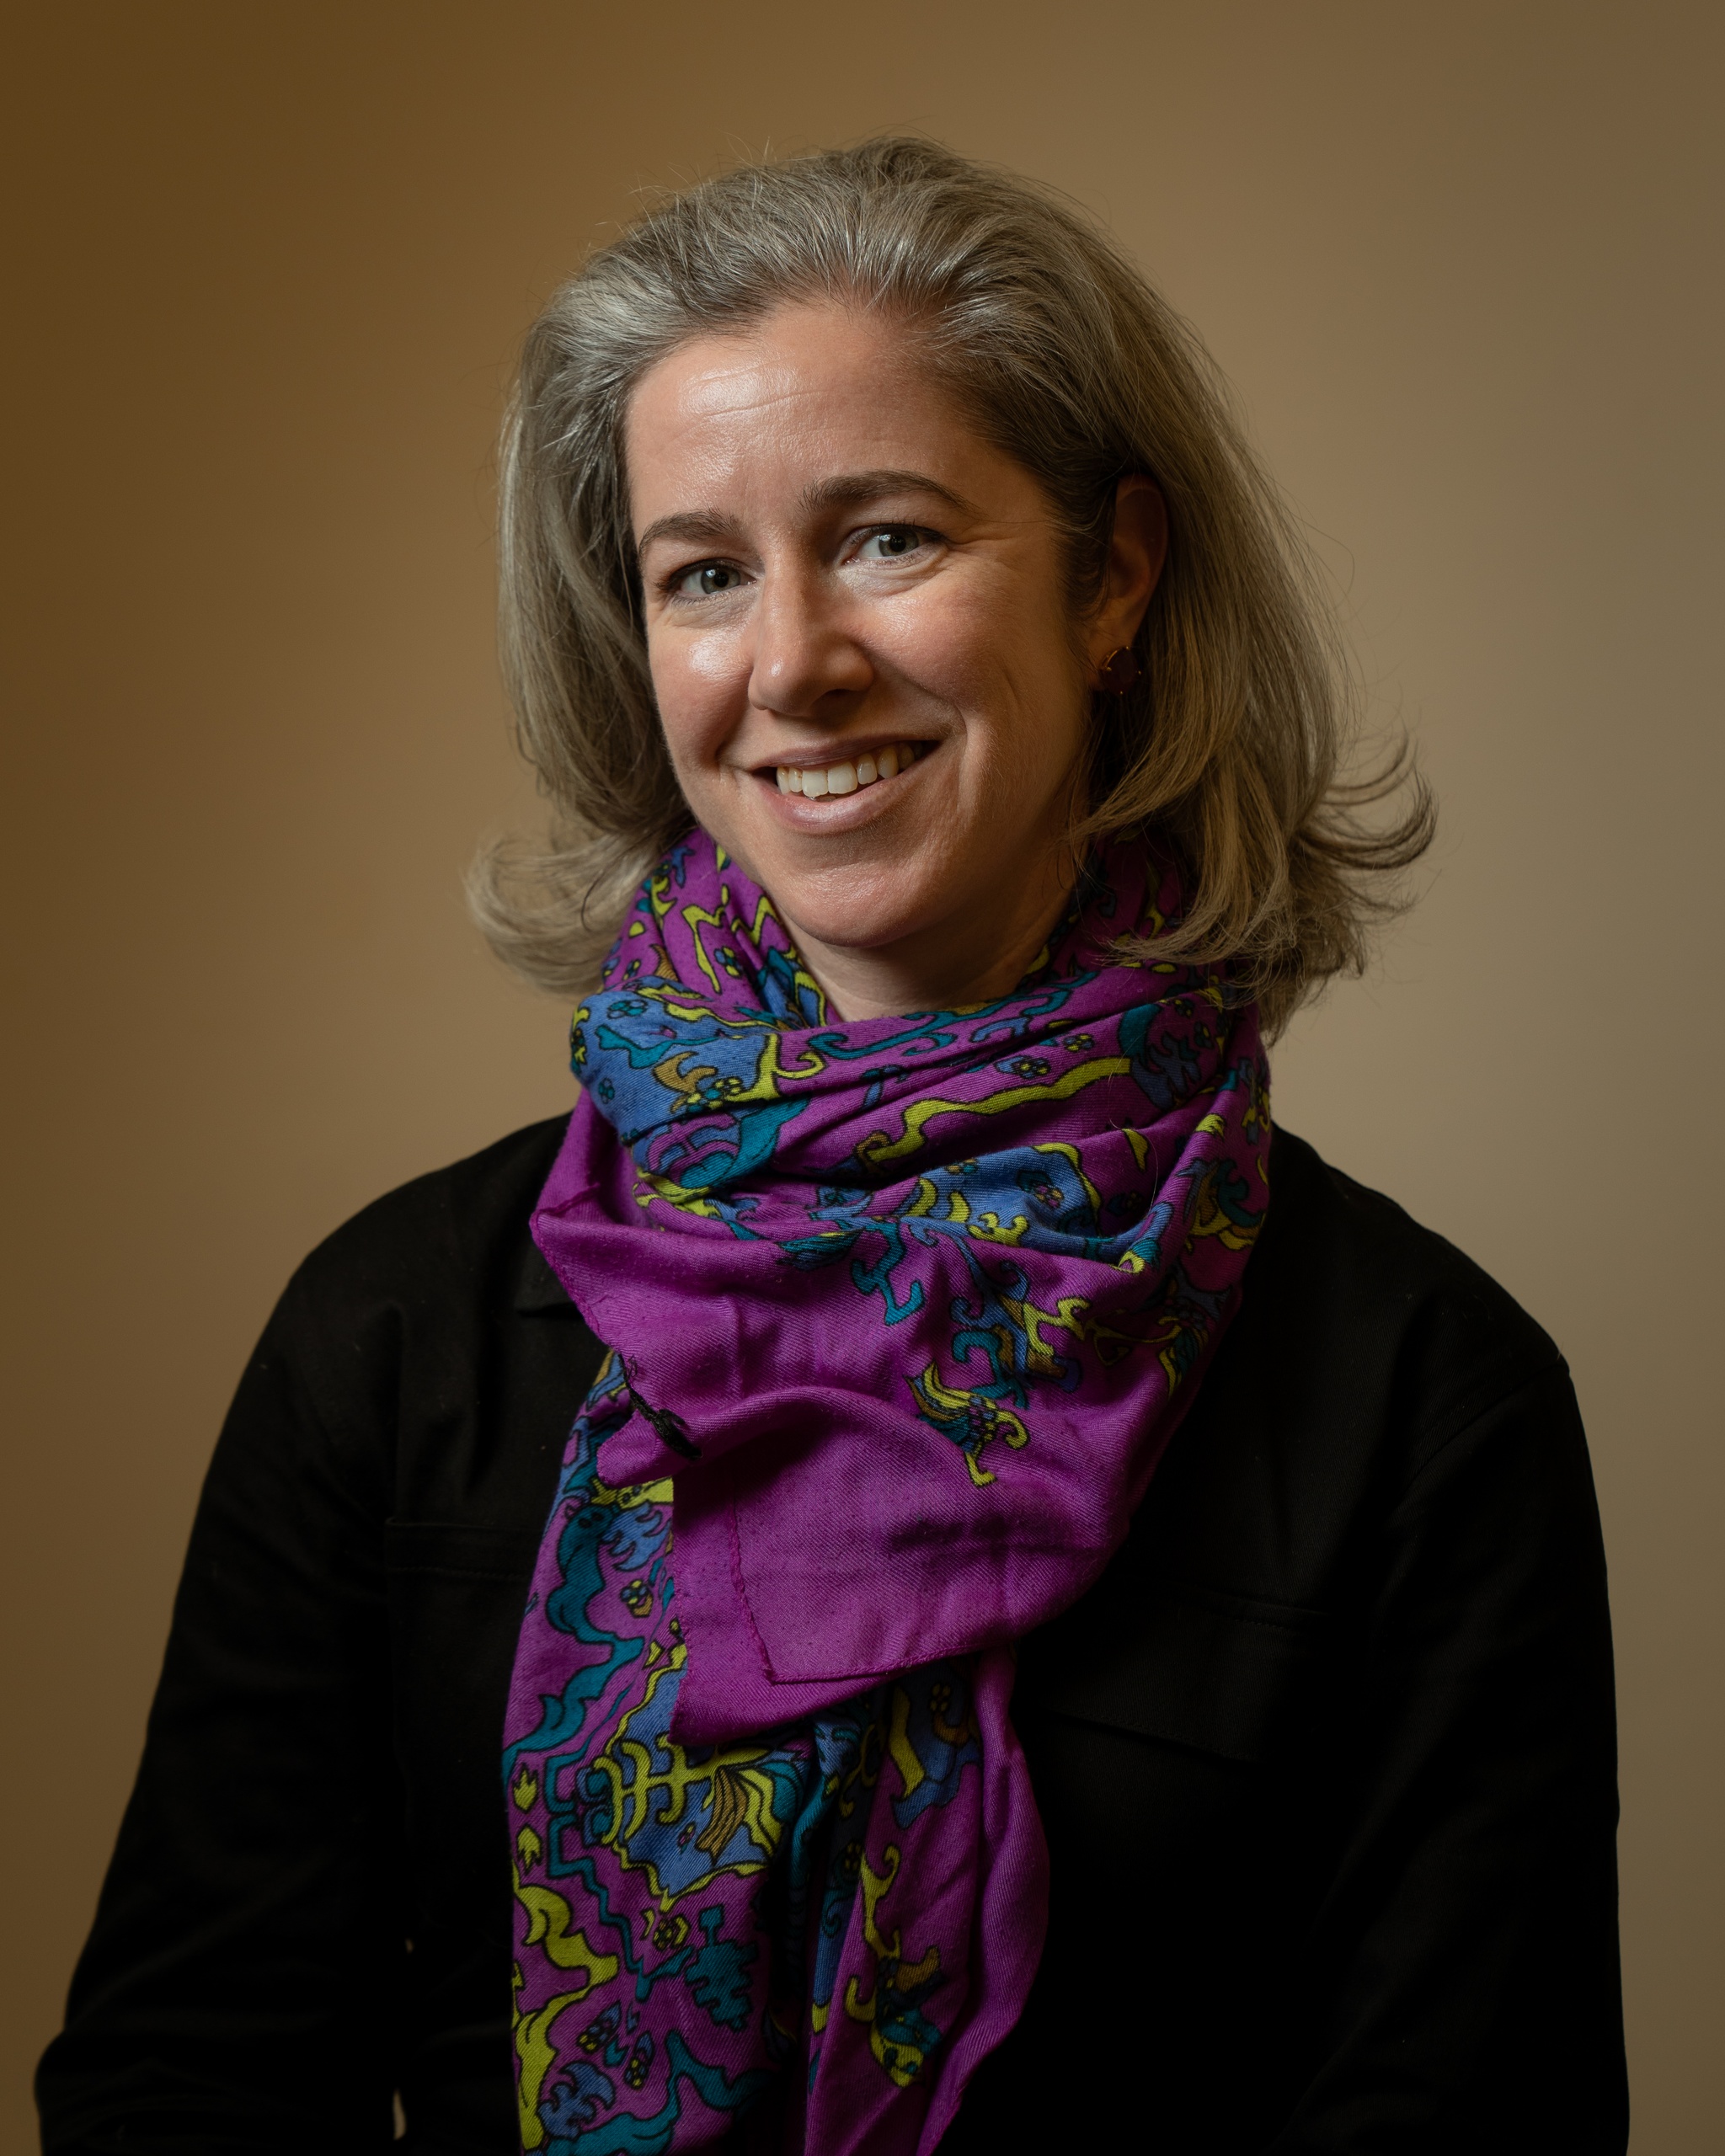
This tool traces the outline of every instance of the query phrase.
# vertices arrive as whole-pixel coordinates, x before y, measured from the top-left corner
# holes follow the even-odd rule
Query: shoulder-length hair
[[[649,675],[622,451],[627,402],[646,370],[693,336],[740,332],[790,302],[833,302],[890,314],[915,338],[973,424],[1040,481],[1065,536],[1075,610],[1098,591],[1119,478],[1147,473],[1166,498],[1171,532],[1167,563],[1136,642],[1138,686],[1096,701],[1086,814],[1074,841],[1151,831],[1175,848],[1185,870],[1185,914],[1156,954],[1226,964],[1258,997],[1272,1032],[1329,976],[1363,968],[1370,926],[1398,905],[1397,875],[1430,842],[1434,808],[1404,746],[1369,777],[1343,777],[1356,709],[1352,674],[1320,579],[1295,522],[1233,419],[1225,384],[1194,334],[1105,234],[1053,192],[920,139],[894,137],[718,174],[654,206],[561,287],[527,336],[503,441],[500,639],[522,747],[553,808],[548,844],[483,850],[469,880],[475,915],[498,953],[536,984],[575,993],[590,985],[641,875],[692,823],[660,728]],[[1401,791],[1403,813],[1376,823],[1364,812]]]

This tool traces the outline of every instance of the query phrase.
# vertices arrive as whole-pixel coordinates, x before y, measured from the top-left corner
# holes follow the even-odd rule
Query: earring
[[[1108,654],[1098,668],[1098,686],[1103,691],[1119,696],[1126,694],[1139,682],[1141,671],[1137,658],[1130,648],[1118,647]]]

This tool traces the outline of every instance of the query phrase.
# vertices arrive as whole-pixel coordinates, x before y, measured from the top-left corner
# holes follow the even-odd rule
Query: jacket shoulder
[[[1442,1235],[1417,1221],[1399,1203],[1331,1166],[1305,1140],[1279,1129],[1272,1144],[1269,1206],[1259,1246],[1247,1267],[1242,1315],[1247,1339],[1258,1331],[1258,1318],[1275,1337],[1279,1358],[1317,1359],[1334,1380],[1372,1378],[1390,1422],[1401,1425],[1423,1454],[1472,1415],[1562,1360],[1551,1337],[1483,1267]]]
[[[507,1363],[518,1314],[573,1310],[529,1235],[530,1215],[563,1137],[565,1117],[526,1127],[474,1155],[407,1182],[368,1204],[314,1248],[290,1278],[260,1342],[254,1369],[277,1369],[302,1390],[337,1454],[366,1481],[394,1473],[387,1459],[417,1430],[446,1429],[467,1418],[479,1377],[501,1352]]]
[[[508,1286],[515,1287],[537,1254],[526,1233],[529,1217],[562,1142],[569,1118],[561,1115],[525,1127],[473,1155],[403,1183],[366,1205],[318,1245],[299,1265],[288,1289],[289,1299],[323,1307],[355,1309],[379,1299],[412,1303],[482,1292],[502,1263]]]

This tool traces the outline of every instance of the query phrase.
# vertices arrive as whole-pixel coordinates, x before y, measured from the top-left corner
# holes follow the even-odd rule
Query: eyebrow
[[[881,468],[818,482],[804,490],[801,500],[804,508],[851,507],[896,494],[919,493],[931,494],[963,512],[975,513],[975,505],[960,494],[927,474],[905,469]]]
[[[921,494],[933,496],[960,512],[975,514],[975,504],[926,473],[905,469],[881,468],[820,480],[803,489],[798,504],[806,510],[857,507],[895,495]],[[636,541],[637,553],[644,553],[655,542],[669,541],[696,544],[722,544],[739,538],[741,528],[736,519],[713,510],[674,513],[653,521]]]
[[[694,543],[721,543],[738,537],[741,529],[736,520],[716,511],[679,512],[658,519],[642,533],[635,543],[637,553],[643,553],[656,542],[674,541]]]

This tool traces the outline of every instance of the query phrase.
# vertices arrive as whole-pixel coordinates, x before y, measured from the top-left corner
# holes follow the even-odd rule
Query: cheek
[[[710,761],[740,717],[746,695],[746,668],[740,674],[737,637],[716,630],[699,634],[678,634],[649,638],[649,671],[667,745],[680,772],[692,772]]]
[[[987,707],[990,691],[1001,681],[1008,622],[994,593],[935,582],[877,610],[872,627],[875,650],[891,669],[922,688],[965,707]]]
[[[881,654],[926,689],[950,700],[977,723],[1004,738],[1027,733],[1040,740],[1049,730],[1052,703],[1070,702],[1081,675],[1070,650],[1070,633],[1065,617],[1044,591],[1005,579],[956,591],[937,584],[890,612],[880,643]]]

